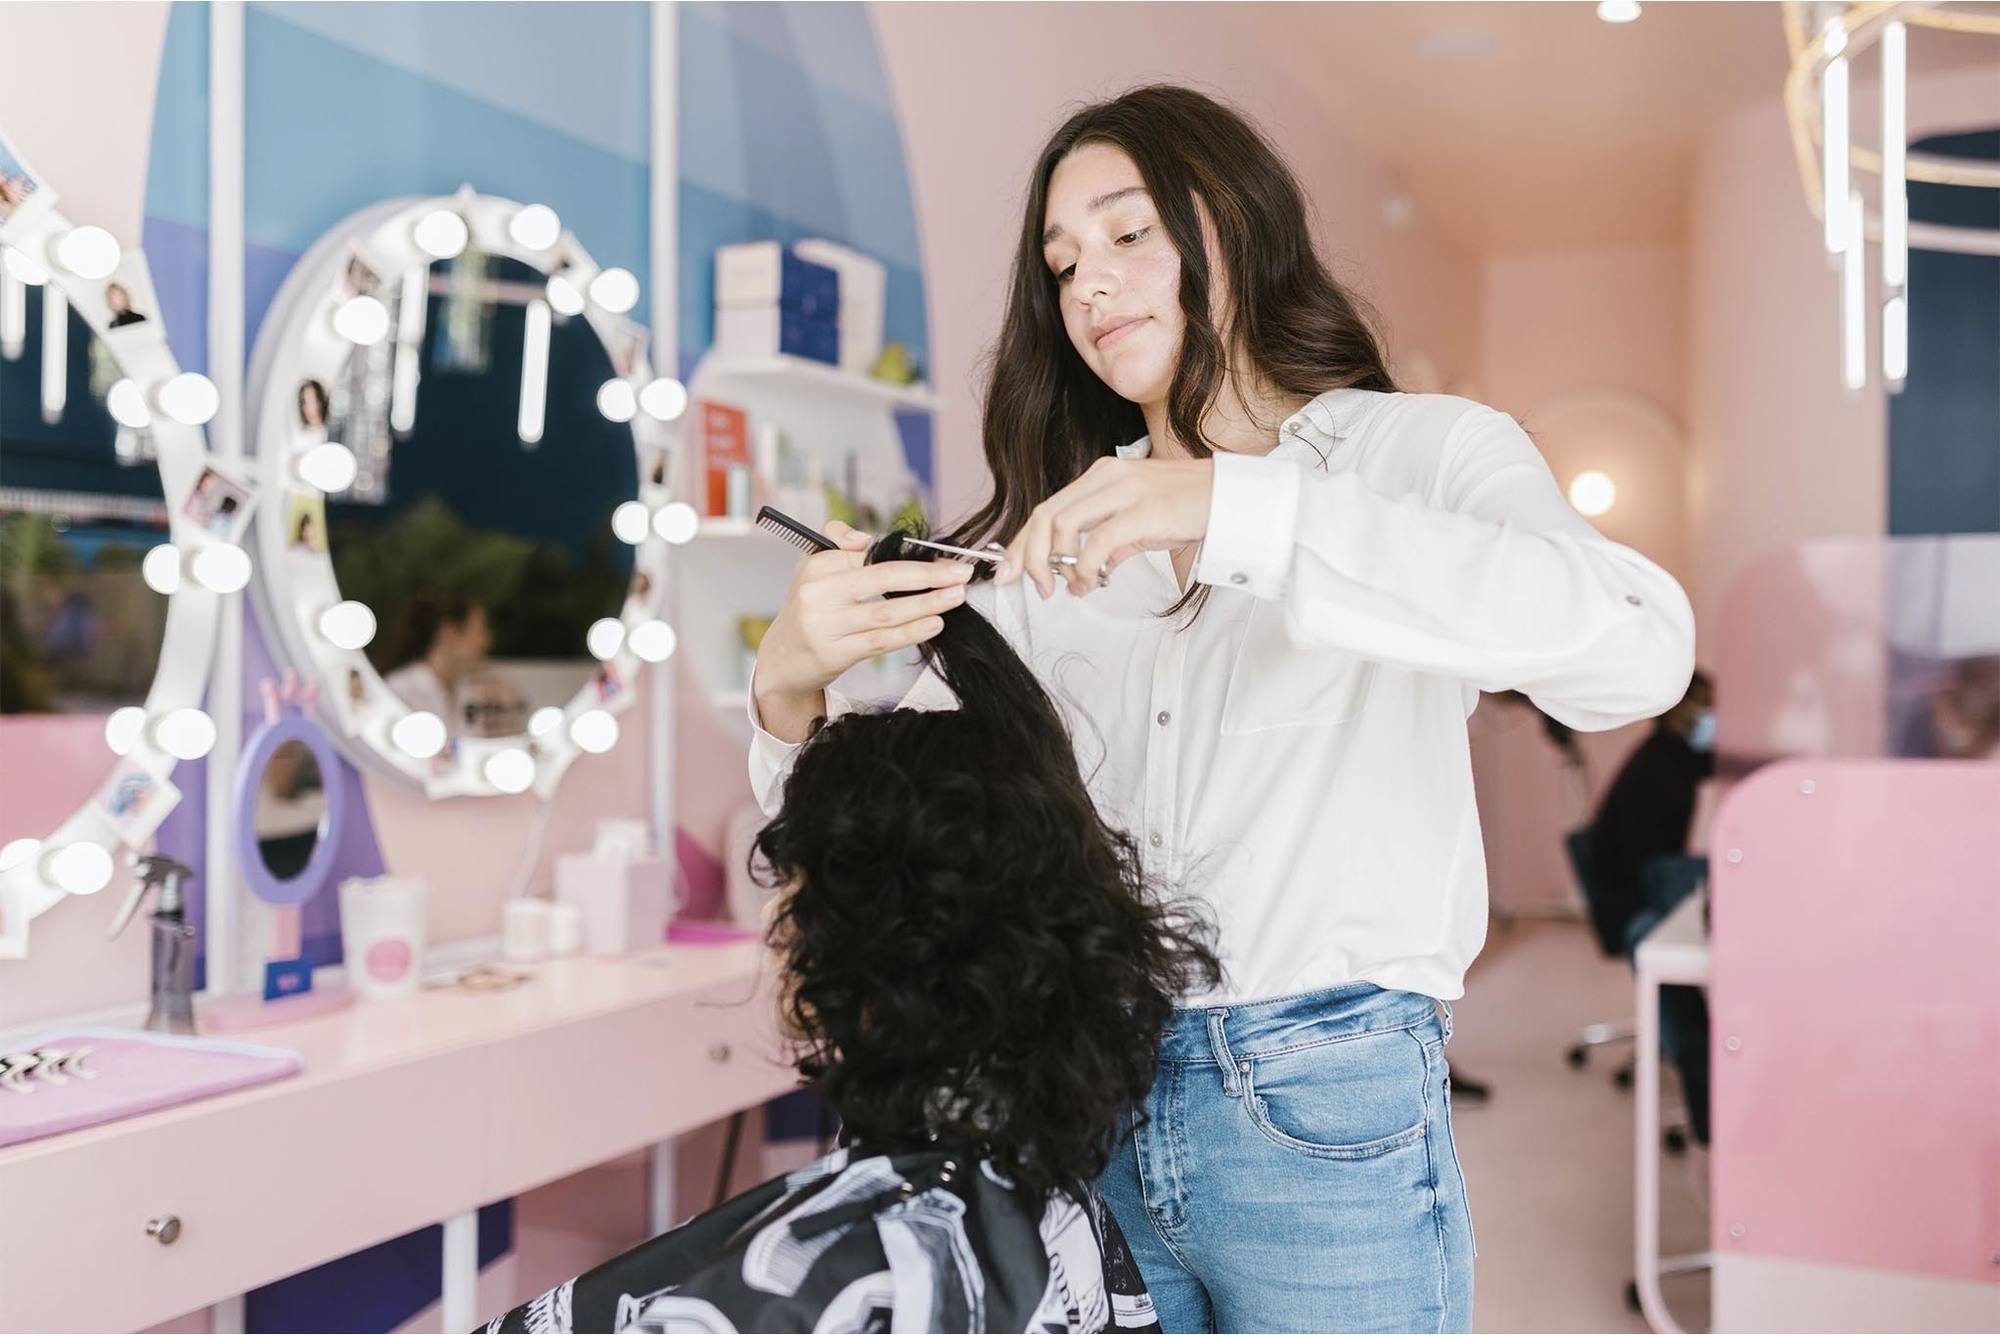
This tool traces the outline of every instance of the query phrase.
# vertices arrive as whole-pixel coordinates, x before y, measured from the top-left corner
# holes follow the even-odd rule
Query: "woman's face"
[[[1044,259],[1055,280],[1065,330],[1080,356],[1095,374],[1125,399],[1144,405],[1164,401],[1172,382],[1185,324],[1179,301],[1180,259],[1135,163],[1122,149],[1092,142],[1074,150],[1058,164],[1051,178],[1044,218]],[[1211,231],[1203,213],[1204,234]],[[1210,238],[1212,272],[1214,247]]]

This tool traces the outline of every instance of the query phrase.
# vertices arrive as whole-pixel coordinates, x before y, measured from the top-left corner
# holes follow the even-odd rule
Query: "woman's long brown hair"
[[[1248,357],[1243,371],[1282,393],[1311,397],[1345,386],[1392,392],[1394,384],[1361,302],[1334,280],[1314,250],[1303,191],[1288,166],[1245,116],[1206,95],[1176,85],[1145,86],[1077,112],[1050,138],[1038,157],[1024,210],[1002,331],[990,355],[992,370],[983,416],[984,446],[994,492],[948,539],[962,546],[1012,538],[1036,506],[1119,446],[1147,433],[1141,409],[1100,380],[1071,345],[1063,325],[1055,277],[1044,262],[1041,239],[1051,177],[1061,160],[1081,145],[1103,142],[1124,151],[1135,163],[1182,262],[1179,293],[1186,329],[1167,405],[1170,429],[1195,458],[1213,453],[1201,427],[1223,387],[1231,341]],[[1214,223],[1225,273],[1212,274],[1196,204],[1198,196]],[[1219,332],[1210,317],[1211,284],[1223,280],[1231,329]],[[1169,616],[1206,594],[1203,588],[1181,599]]]

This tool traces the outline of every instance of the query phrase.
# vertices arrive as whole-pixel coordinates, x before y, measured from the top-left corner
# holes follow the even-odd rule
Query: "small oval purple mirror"
[[[290,907],[304,904],[322,889],[332,867],[344,821],[345,794],[335,749],[321,728],[290,706],[249,738],[235,784],[235,823],[237,862],[246,883],[258,898],[272,905]]]

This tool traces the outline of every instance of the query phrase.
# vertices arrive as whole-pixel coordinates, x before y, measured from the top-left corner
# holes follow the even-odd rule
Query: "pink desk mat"
[[[61,1086],[29,1076],[32,1095],[0,1087],[0,1147],[166,1108],[290,1076],[304,1068],[299,1054],[288,1050],[207,1039],[111,1029],[74,1028],[49,1032],[19,1046],[19,1050],[93,1048],[84,1065],[97,1075],[90,1081],[72,1076]]]

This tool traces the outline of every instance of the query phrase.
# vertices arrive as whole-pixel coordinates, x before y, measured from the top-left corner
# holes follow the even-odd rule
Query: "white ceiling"
[[[1685,231],[1689,178],[1701,134],[1715,120],[1751,103],[1768,100],[1775,115],[1789,58],[1777,3],[1648,3],[1636,22],[1616,26],[1597,19],[1593,3],[1424,3],[1248,4],[1233,7],[1238,36],[1257,56],[1314,93],[1343,134],[1399,173],[1425,215],[1478,250],[1513,250],[1680,240]],[[2000,60],[2000,42],[1913,28],[1910,43],[1911,68],[1917,72]],[[1866,77],[1874,57],[1868,53],[1856,67]]]

